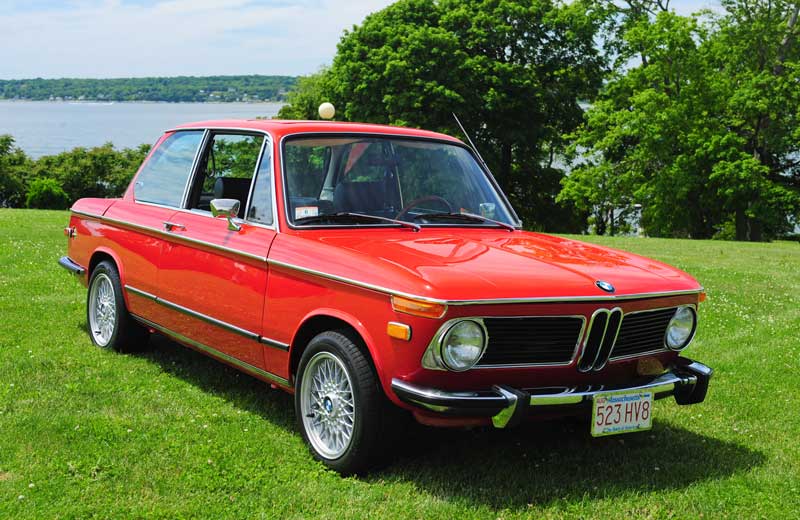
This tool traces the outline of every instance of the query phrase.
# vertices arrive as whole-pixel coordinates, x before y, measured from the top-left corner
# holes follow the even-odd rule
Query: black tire
[[[298,426],[313,456],[327,466],[343,475],[359,474],[379,467],[388,461],[389,450],[385,449],[390,441],[390,437],[395,431],[393,426],[400,410],[389,402],[384,394],[370,361],[360,347],[360,338],[345,330],[321,332],[310,341],[300,360],[295,385],[295,410]],[[304,409],[309,410],[308,400],[304,406],[303,384],[306,377],[314,375],[306,373],[310,362],[318,363],[336,358],[346,372],[351,384],[354,415],[352,423],[352,433],[343,453],[332,456],[323,452],[318,446],[320,442],[319,437],[314,439],[313,425],[307,424],[314,421],[311,414],[307,416],[309,421],[304,420]]]
[[[120,352],[128,352],[141,351],[146,347],[149,337],[149,332],[132,318],[125,305],[119,273],[113,262],[105,260],[99,263],[91,273],[87,294],[87,324],[92,342],[98,347],[110,349]],[[105,293],[108,300],[114,302],[113,312],[110,305],[106,305],[102,312],[95,307],[95,300],[99,297],[98,292],[110,289],[114,294]],[[107,324],[107,328],[99,327],[99,323]],[[101,314],[109,318],[97,318]]]

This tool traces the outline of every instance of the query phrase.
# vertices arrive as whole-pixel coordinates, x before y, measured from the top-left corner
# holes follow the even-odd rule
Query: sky
[[[300,75],[312,73],[331,61],[343,31],[362,21],[367,14],[391,4],[392,0],[37,0],[0,0],[0,79],[79,77],[103,78],[108,77],[257,74],[278,75]],[[679,14],[688,14],[716,1],[673,0],[672,5]]]

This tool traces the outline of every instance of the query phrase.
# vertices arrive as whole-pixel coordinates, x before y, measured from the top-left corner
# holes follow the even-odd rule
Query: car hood
[[[451,228],[425,228],[421,231],[380,229],[304,231],[284,241],[277,241],[270,256],[286,263],[331,275],[414,295],[447,300],[465,300],[566,297],[602,297],[611,294],[597,287],[598,280],[614,285],[614,295],[701,290],[697,281],[686,273],[660,262],[622,251],[559,237],[521,231]]]

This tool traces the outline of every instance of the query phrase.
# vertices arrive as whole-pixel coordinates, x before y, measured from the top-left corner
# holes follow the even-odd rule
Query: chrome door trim
[[[125,289],[129,291],[170,309],[192,317],[234,333],[238,334],[246,338],[260,343],[273,348],[288,352],[290,345],[272,339],[263,337],[256,333],[194,310],[164,299],[126,284]]]
[[[277,375],[249,364],[204,344],[196,341],[139,316],[132,315],[133,318],[146,326],[154,329],[178,341],[192,346],[215,357],[217,357],[247,372],[264,378],[284,386],[289,386],[289,381]]]
[[[265,256],[258,255],[216,244],[202,240],[165,231],[161,229],[141,225],[130,222],[93,214],[89,214],[73,210],[72,212],[76,214],[126,228],[142,231],[175,240],[202,246],[266,263],[267,259]]]
[[[259,342],[271,347],[281,350],[285,352],[288,352],[290,348],[290,345],[285,343],[274,340],[261,336],[259,338]]]
[[[619,301],[699,294],[703,291],[703,286],[696,289],[640,293],[622,295],[599,295],[548,297],[532,297],[464,300],[450,300],[427,297],[401,291],[374,284],[353,279],[249,253],[239,250],[218,245],[201,240],[166,232],[159,229],[89,213],[72,210],[74,214],[94,219],[125,227],[136,229],[195,244],[260,261],[276,266],[382,293],[433,303],[451,306],[519,304],[542,303],[570,303]]]

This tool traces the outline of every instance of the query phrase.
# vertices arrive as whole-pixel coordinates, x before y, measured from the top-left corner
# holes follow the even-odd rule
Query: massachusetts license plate
[[[591,434],[596,437],[647,430],[652,428],[652,416],[653,396],[652,392],[614,392],[594,395]]]

